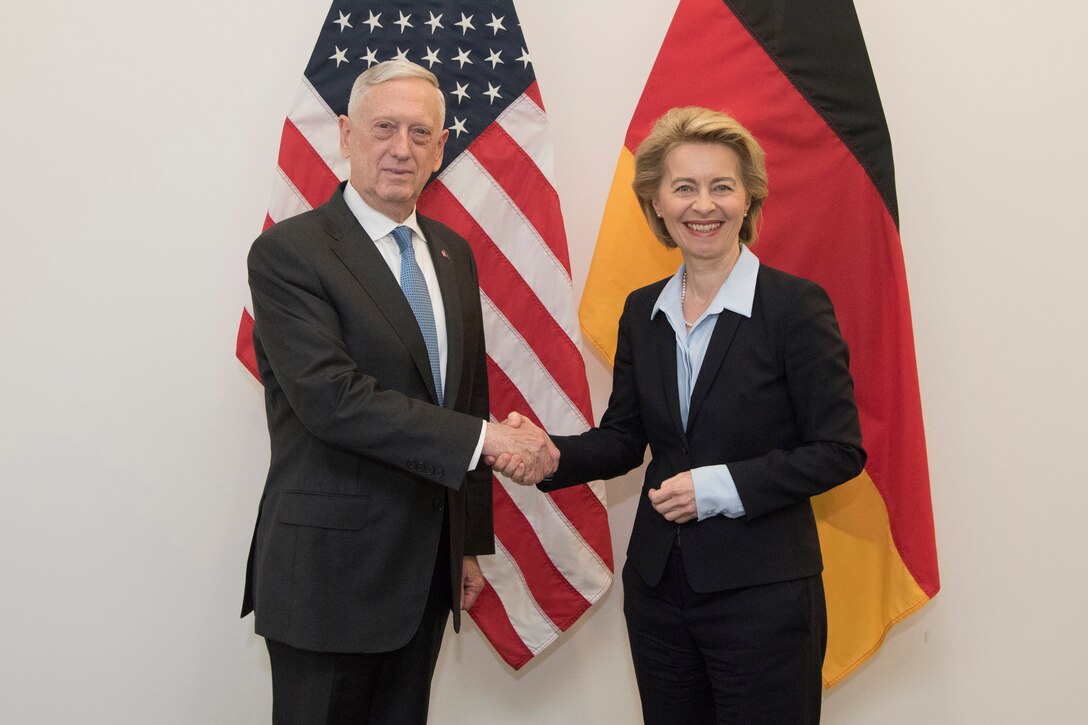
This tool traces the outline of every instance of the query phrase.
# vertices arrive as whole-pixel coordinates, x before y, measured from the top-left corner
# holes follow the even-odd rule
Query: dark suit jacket
[[[627,552],[628,562],[651,587],[659,582],[675,538],[679,537],[687,578],[695,591],[712,592],[815,575],[823,569],[818,538],[809,498],[860,474],[865,460],[846,349],[827,294],[815,283],[760,265],[751,319],[723,310],[717,322],[693,392],[686,432],[681,423],[676,372],[675,334],[662,312],[651,320],[651,311],[667,279],[631,293],[620,322],[611,399],[599,427],[580,435],[553,438],[562,455],[557,474],[545,490],[584,481],[616,477],[641,464],[647,443],[652,453]],[[728,464],[746,513],[741,519],[717,517],[679,525],[667,521],[653,509],[645,493],[676,473],[712,464]]]
[[[428,596],[444,519],[448,515],[454,624],[459,626],[459,597],[462,555],[493,553],[490,471],[480,468],[465,475],[488,409],[484,342],[476,266],[467,243],[447,227],[420,216],[419,221],[429,245],[445,308],[448,352],[444,407],[438,407],[425,345],[414,315],[391,271],[344,201],[341,188],[326,205],[276,224],[254,241],[248,261],[255,322],[254,341],[265,397],[271,445],[271,460],[250,555],[242,614],[256,610],[256,633],[301,649],[346,652],[385,652],[404,645],[417,629]]]

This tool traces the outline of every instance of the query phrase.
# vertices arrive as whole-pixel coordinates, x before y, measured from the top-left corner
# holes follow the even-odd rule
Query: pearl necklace
[[[686,282],[687,278],[686,270],[682,273],[681,294],[681,313],[686,329],[690,332],[695,323],[687,321],[684,311],[684,306],[686,298]]]

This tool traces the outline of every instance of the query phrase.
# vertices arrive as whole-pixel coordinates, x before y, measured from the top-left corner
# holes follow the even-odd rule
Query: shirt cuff
[[[720,514],[730,518],[738,518],[744,515],[745,511],[731,474],[725,464],[695,468],[691,472],[694,486],[698,520],[703,520]]]
[[[485,440],[487,421],[482,421],[480,436],[468,466],[467,471],[472,471],[478,466]]]

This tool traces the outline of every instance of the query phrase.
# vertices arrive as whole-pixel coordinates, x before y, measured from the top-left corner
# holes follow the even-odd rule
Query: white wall
[[[263,723],[270,713],[268,661],[250,620],[236,619],[249,537],[268,453],[260,391],[232,357],[237,317],[247,297],[243,256],[263,217],[283,117],[328,5],[327,0],[47,3],[8,0],[0,9],[0,221],[0,533],[0,723]],[[934,602],[891,634],[879,655],[825,698],[825,723],[1079,723],[1088,720],[1085,531],[1086,336],[1084,211],[1088,157],[1084,35],[1088,10],[1076,0],[1024,3],[921,0],[909,3],[856,0],[895,144],[903,238],[913,306],[944,589]],[[519,9],[555,134],[558,175],[577,289],[580,294],[620,142],[677,0],[519,0]],[[555,648],[516,674],[505,668],[474,628],[446,641],[434,696],[434,723],[638,723],[638,708],[616,589]],[[637,476],[608,484],[615,549],[622,555],[631,523]],[[598,415],[608,394],[608,373],[591,357],[589,371]]]

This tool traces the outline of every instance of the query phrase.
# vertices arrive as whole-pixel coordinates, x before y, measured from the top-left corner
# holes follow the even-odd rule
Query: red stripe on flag
[[[275,222],[267,212],[266,214],[262,228],[262,232],[266,230],[275,224]]]
[[[517,412],[526,416],[536,425],[540,426],[539,418],[528,401],[500,367],[499,367],[489,355],[486,360],[488,372],[489,394],[491,411],[500,422],[511,412]]]
[[[286,119],[281,136],[278,165],[306,200],[312,208],[327,202],[340,181],[320,155],[310,144],[290,119]]]
[[[259,382],[261,380],[255,354],[253,335],[254,321],[248,310],[243,309],[236,338],[236,357]]]
[[[511,624],[508,614],[494,589],[490,585],[485,587],[468,613],[502,658],[515,670],[519,669],[532,658],[533,654],[525,645]]]
[[[569,276],[571,272],[566,238],[557,194],[535,162],[515,140],[498,123],[493,123],[480,134],[468,149],[506,193],[537,232],[563,266]]]
[[[573,624],[591,605],[570,583],[558,569],[541,544],[530,523],[500,482],[493,481],[493,497],[495,536],[517,564],[527,587],[545,615],[563,631]]]
[[[538,82],[534,81],[524,90],[524,95],[528,96],[542,111],[545,109],[540,91]]]
[[[549,494],[557,507],[576,528],[585,541],[600,557],[610,572],[615,570],[610,532],[607,522],[607,510],[588,485],[560,489]]]
[[[549,494],[559,510],[584,540],[606,564],[610,572],[615,570],[608,526],[601,523],[607,521],[607,511],[593,492],[588,486],[577,486],[559,490]],[[504,418],[509,412],[516,411],[530,418],[535,425],[540,426],[540,421],[532,407],[506,375],[489,357],[487,361],[491,408]],[[570,625],[552,618],[564,630]]]
[[[472,248],[479,268],[481,288],[513,325],[533,352],[578,409],[587,422],[592,419],[588,385],[580,352],[521,276],[472,217],[440,181],[434,181],[424,191],[418,203],[420,211],[445,223],[467,240]]]
[[[555,565],[538,539],[530,523],[502,485],[493,479],[494,515],[495,535],[517,564],[528,589],[547,617],[563,631],[570,627],[591,604],[575,589]],[[539,426],[540,422],[528,403],[501,369],[487,357],[490,402],[492,410],[521,412]],[[591,519],[580,527],[579,522],[568,520],[577,529],[585,528],[591,531],[601,528],[586,512],[578,511],[578,517]]]

